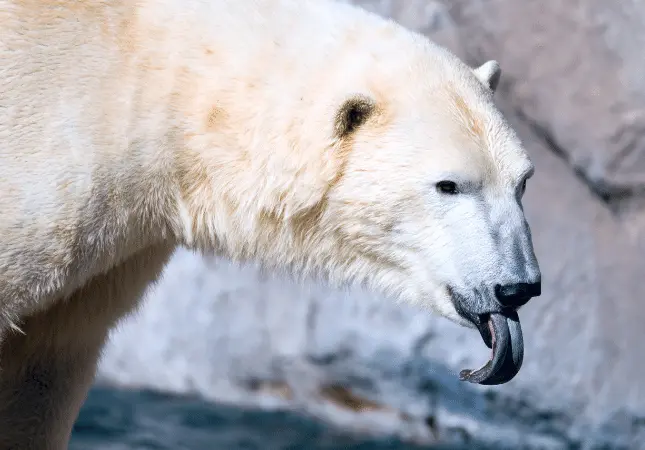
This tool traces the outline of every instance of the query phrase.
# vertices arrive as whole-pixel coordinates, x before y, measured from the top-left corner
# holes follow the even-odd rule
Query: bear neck
[[[327,70],[328,60],[315,55],[325,55],[328,49],[322,48],[304,52],[294,51],[291,31],[284,27],[271,27],[261,20],[254,27],[219,21],[217,27],[200,15],[182,8],[182,21],[172,17],[155,17],[143,10],[136,51],[123,64],[130,79],[127,90],[121,90],[129,109],[122,111],[128,144],[129,166],[140,168],[140,174],[121,179],[120,183],[133,182],[132,192],[138,196],[132,214],[153,239],[169,239],[193,249],[221,254],[236,260],[250,260],[280,268],[290,267],[299,273],[321,272],[342,278],[343,267],[330,265],[342,254],[347,265],[363,266],[372,263],[371,258],[334,240],[325,222],[326,194],[342,170],[343,161],[333,139],[333,110],[318,99],[328,94],[321,85],[321,74]],[[316,7],[299,8],[300,2],[292,2],[286,14],[293,14],[293,24],[300,13],[315,14]],[[326,30],[335,23],[315,19],[307,22]],[[307,67],[306,71],[294,76],[292,69]],[[244,42],[244,47],[229,48],[232,42]],[[364,14],[350,8],[349,15]],[[298,31],[309,35],[312,29]],[[232,1],[226,8],[235,8]]]

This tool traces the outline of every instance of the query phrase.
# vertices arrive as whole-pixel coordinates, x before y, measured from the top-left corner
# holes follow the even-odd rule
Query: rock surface
[[[175,395],[144,390],[131,391],[96,387],[91,390],[76,422],[69,450],[284,450],[429,450],[427,446],[415,446],[392,437],[387,439],[354,435],[291,411],[264,411],[236,406],[211,403],[197,397]],[[472,445],[432,445],[432,450],[474,450]],[[478,446],[475,450],[496,450]]]
[[[127,321],[114,335],[100,367],[99,381],[134,387],[142,386],[203,395],[210,399],[263,407],[296,408],[348,429],[377,434],[395,434],[415,442],[465,442],[472,439],[499,448],[591,448],[636,449],[645,441],[645,363],[637,348],[645,339],[645,308],[642,303],[645,243],[638,215],[619,217],[606,205],[638,191],[645,178],[645,157],[641,130],[645,79],[638,70],[645,29],[636,19],[645,16],[645,7],[637,2],[515,2],[500,0],[452,0],[446,4],[408,0],[355,0],[359,4],[422,32],[476,64],[492,57],[500,61],[504,72],[498,101],[524,141],[537,167],[536,175],[529,183],[525,204],[543,274],[543,294],[520,311],[526,342],[525,364],[517,378],[507,385],[488,388],[458,382],[457,371],[483,363],[489,353],[477,333],[410,307],[392,304],[361,291],[339,292],[315,283],[303,284],[179,250],[140,313]]]

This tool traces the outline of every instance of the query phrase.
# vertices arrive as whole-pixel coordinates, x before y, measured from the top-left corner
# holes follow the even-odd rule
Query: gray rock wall
[[[418,442],[479,440],[496,448],[645,448],[645,364],[640,345],[645,339],[643,234],[645,219],[641,205],[645,166],[644,78],[645,8],[641,2],[466,0],[440,2],[411,0],[354,0],[358,4],[430,36],[475,65],[494,57],[504,70],[497,102],[518,130],[536,165],[536,174],[529,184],[525,203],[543,273],[544,293],[521,310],[526,346],[524,369],[510,384],[490,388],[458,382],[458,369],[480,365],[489,355],[477,333],[403,305],[394,305],[361,291],[339,292],[315,283],[304,284],[180,250],[139,314],[129,319],[114,335],[101,365],[99,381],[128,386],[149,386],[172,391],[198,393],[210,399],[267,407],[295,408],[354,431],[380,434],[394,433]]]

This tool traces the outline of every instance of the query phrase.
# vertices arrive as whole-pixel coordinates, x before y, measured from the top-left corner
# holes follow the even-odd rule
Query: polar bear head
[[[342,39],[326,39],[324,48],[298,52],[292,61],[268,46],[263,57],[274,62],[251,78],[240,61],[234,83],[223,91],[200,92],[199,99],[219,99],[215,106],[199,113],[178,160],[183,238],[187,245],[215,250],[236,260],[253,260],[273,268],[288,268],[291,273],[321,275],[336,284],[359,283],[393,298],[426,307],[458,323],[478,329],[494,356],[480,371],[464,371],[461,378],[484,384],[501,384],[515,377],[523,360],[523,342],[516,310],[540,293],[541,278],[521,200],[534,167],[517,137],[492,100],[500,77],[500,66],[493,60],[473,69],[446,50],[389,24],[371,28],[360,37],[353,37],[350,50]]]
[[[327,207],[336,224],[334,231],[343,245],[362,255],[360,274],[369,278],[373,284],[410,302],[429,306],[442,315],[464,325],[477,327],[487,345],[494,350],[488,365],[477,371],[463,371],[460,377],[476,383],[497,384],[509,381],[519,371],[523,356],[522,334],[516,310],[541,292],[541,275],[532,244],[531,233],[523,211],[522,198],[534,168],[516,135],[493,104],[492,98],[500,77],[499,64],[490,61],[473,70],[468,70],[458,62],[451,60],[441,75],[428,75],[437,68],[415,69],[413,77],[397,88],[384,82],[374,84],[374,89],[347,96],[336,116],[336,132],[342,148],[349,153],[342,168],[342,177],[327,194]]]

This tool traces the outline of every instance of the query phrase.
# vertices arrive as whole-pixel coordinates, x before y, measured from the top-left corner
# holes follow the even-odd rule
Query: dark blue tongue
[[[518,315],[516,311],[503,314],[496,313],[490,315],[488,323],[492,330],[491,334],[492,340],[492,357],[482,368],[473,371],[468,369],[460,371],[460,380],[485,385],[494,385],[506,383],[514,378],[520,370],[523,360],[523,337]]]

